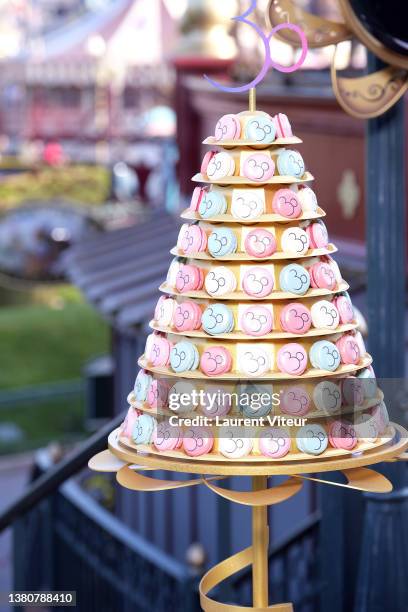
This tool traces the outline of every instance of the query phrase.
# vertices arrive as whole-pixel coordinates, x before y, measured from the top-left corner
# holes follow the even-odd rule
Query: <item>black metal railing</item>
[[[76,590],[77,612],[98,612],[102,610],[110,610],[150,612],[194,612],[199,609],[197,593],[197,576],[185,565],[181,564],[141,538],[84,492],[75,480],[70,480],[61,487],[59,491],[37,505],[13,524],[14,550],[14,587],[19,590]]]

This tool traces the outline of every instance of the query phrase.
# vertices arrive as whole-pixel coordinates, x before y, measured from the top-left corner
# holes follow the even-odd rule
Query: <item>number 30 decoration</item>
[[[232,87],[224,86],[216,82],[206,75],[203,76],[211,85],[220,90],[234,93],[245,92],[257,86],[264,78],[269,70],[273,68],[281,72],[288,73],[294,72],[304,63],[308,49],[308,44],[305,34],[299,26],[292,23],[281,23],[276,25],[267,36],[256,23],[247,19],[256,8],[257,0],[251,0],[250,6],[247,11],[237,17],[233,18],[233,20],[247,25],[255,30],[262,41],[265,49],[265,58],[264,63],[260,71],[253,81],[242,86]],[[297,62],[288,67],[280,64],[271,58],[270,43],[271,38],[282,30],[289,30],[298,36],[301,47],[301,54]]]

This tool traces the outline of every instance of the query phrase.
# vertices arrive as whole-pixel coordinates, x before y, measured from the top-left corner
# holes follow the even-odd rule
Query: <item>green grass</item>
[[[0,389],[8,389],[53,381],[80,378],[84,362],[93,356],[107,352],[109,345],[108,327],[89,305],[82,303],[68,302],[59,309],[39,304],[0,309],[0,343],[1,347],[0,368]]]
[[[27,386],[81,378],[84,363],[93,357],[109,351],[109,327],[93,309],[79,298],[79,294],[71,288],[64,288],[41,296],[45,303],[21,305],[0,308],[0,392]],[[45,400],[0,406],[0,421],[4,423],[15,423],[24,433],[24,440],[11,444],[0,444],[0,454],[30,450],[44,445],[51,441],[69,442],[85,435],[84,426],[84,395],[52,398]]]

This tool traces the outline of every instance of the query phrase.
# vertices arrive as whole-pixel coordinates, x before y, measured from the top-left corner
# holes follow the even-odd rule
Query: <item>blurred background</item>
[[[169,250],[175,243],[178,225],[177,214],[188,205],[192,190],[190,177],[198,171],[203,151],[200,142],[212,132],[219,116],[246,109],[247,96],[216,92],[201,78],[204,72],[219,81],[249,82],[263,65],[263,46],[252,29],[230,20],[249,6],[242,0],[0,0],[0,471],[1,507],[18,497],[34,478],[76,454],[79,443],[126,409],[126,396],[132,387],[149,320],[170,260]],[[60,479],[51,480],[40,498],[29,498],[29,508],[0,539],[0,590],[54,588],[78,590],[83,610],[197,610],[197,578],[205,568],[249,543],[250,527],[245,508],[231,509],[223,500],[198,489],[146,496],[118,489],[112,477],[89,473],[83,458],[65,472],[63,488]],[[329,71],[332,49],[311,50],[302,69],[291,76],[271,71],[258,91],[258,107],[271,114],[286,112],[297,135],[305,141],[301,151],[315,178],[319,203],[327,212],[327,226],[340,251],[338,260],[351,287],[354,303],[365,313],[365,307],[364,123],[345,115],[333,97]],[[274,596],[296,599],[299,610],[317,612],[323,586],[317,579],[319,563],[329,563],[330,554],[317,547],[322,509],[315,488],[306,486],[295,502],[270,511]],[[366,67],[366,51],[359,43],[346,42],[341,45],[340,63],[352,73]],[[340,20],[336,0],[302,0],[299,4],[317,14]],[[289,65],[295,56],[291,47],[273,39],[272,56]],[[250,574],[244,574],[233,587],[244,603],[250,597]],[[267,31],[267,0],[259,0],[255,19]],[[183,594],[180,605],[174,608],[174,589]],[[285,578],[289,562],[292,584]]]

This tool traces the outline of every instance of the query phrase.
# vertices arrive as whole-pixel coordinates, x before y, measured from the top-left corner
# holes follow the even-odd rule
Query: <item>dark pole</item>
[[[387,404],[394,419],[398,421],[398,392],[402,391],[405,372],[405,288],[406,266],[406,206],[404,140],[404,99],[380,117],[368,121],[366,136],[366,197],[367,225],[366,229],[368,277],[369,351],[373,356],[376,375],[381,380],[380,385],[386,393]],[[364,513],[364,525],[354,612],[380,612],[387,610],[402,612],[408,608],[408,586],[406,578],[408,570],[408,531],[405,527],[408,505],[407,472],[405,463],[399,462],[392,464],[384,464],[381,469],[393,481],[394,491],[388,495],[367,495]],[[377,58],[369,56],[369,73],[380,69],[382,65]]]

